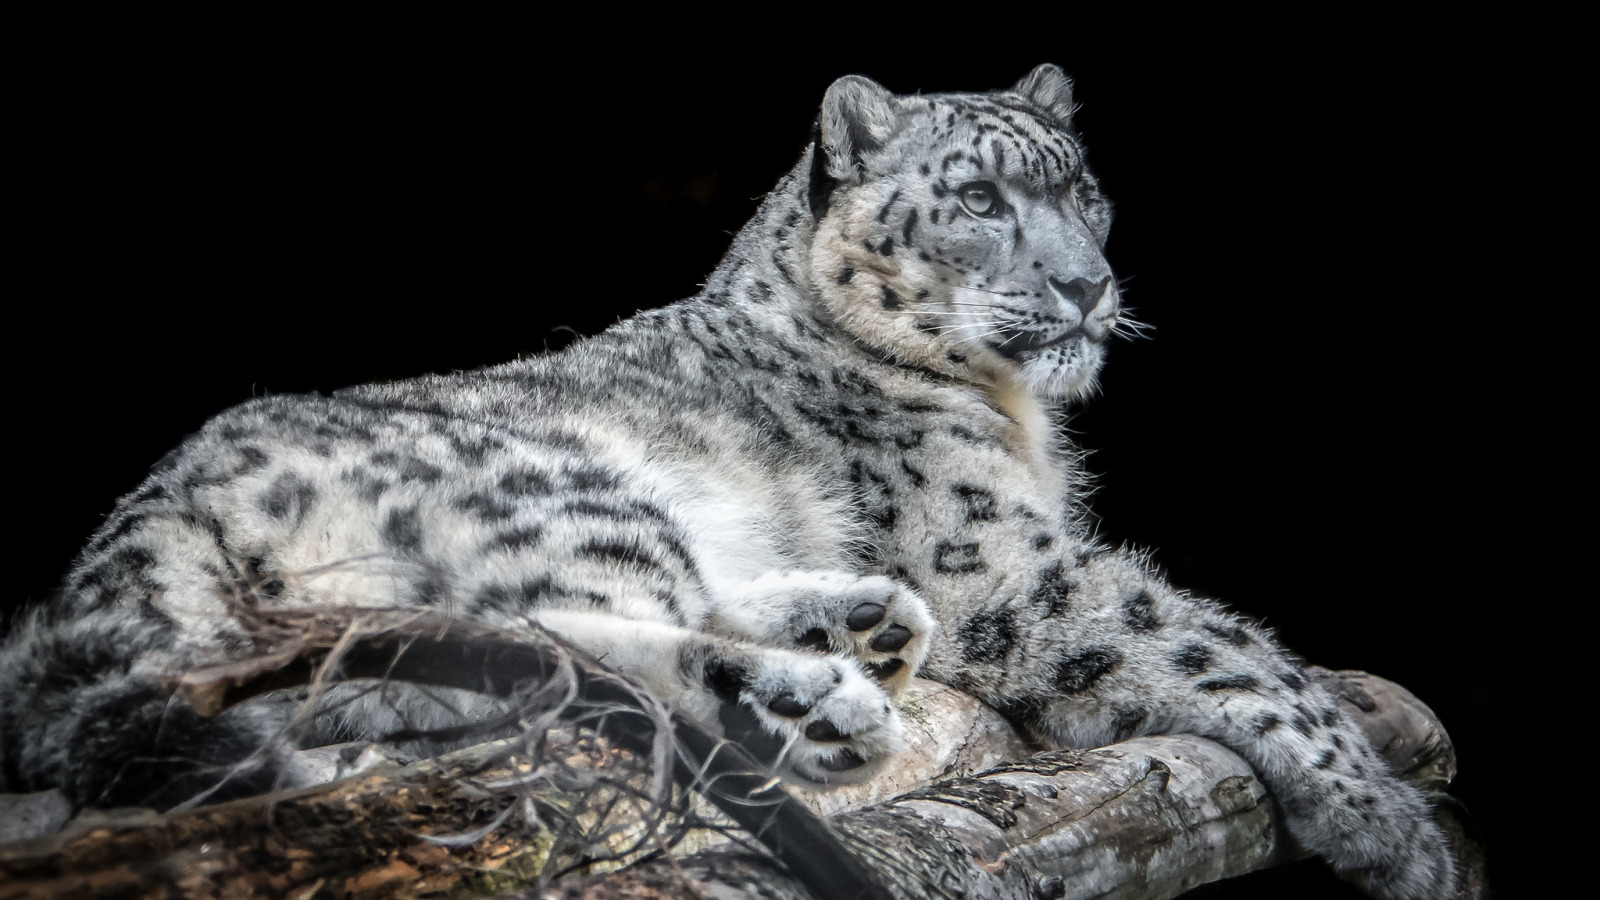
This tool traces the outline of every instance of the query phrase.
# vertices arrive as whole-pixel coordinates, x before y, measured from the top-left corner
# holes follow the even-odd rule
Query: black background
[[[328,391],[349,383],[476,367],[559,346],[630,314],[693,293],[759,199],[799,155],[824,88],[838,75],[862,72],[898,92],[1002,88],[1048,59],[1075,77],[1090,161],[1118,209],[1109,252],[1137,316],[1154,326],[1153,339],[1115,345],[1098,395],[1074,423],[1101,485],[1094,504],[1106,538],[1153,548],[1177,584],[1224,599],[1276,628],[1284,642],[1323,666],[1364,668],[1402,682],[1438,711],[1459,746],[1459,790],[1487,834],[1494,874],[1509,888],[1525,838],[1514,832],[1490,737],[1510,724],[1503,677],[1515,638],[1496,620],[1525,601],[1501,561],[1513,539],[1490,509],[1501,483],[1508,353],[1495,325],[1517,288],[1503,255],[1512,212],[1500,160],[1519,123],[1502,62],[1469,36],[1330,23],[1272,26],[1272,37],[1224,21],[1074,35],[1070,22],[1006,22],[917,35],[812,21],[785,26],[782,47],[755,36],[682,35],[628,21],[630,40],[524,22],[440,28],[261,29],[222,24],[202,36],[124,43],[114,25],[49,38],[58,51],[28,75],[10,139],[23,154],[19,282],[6,329],[14,414],[14,513],[26,511],[19,581],[4,602],[46,598],[83,538],[160,455],[219,409],[261,393]],[[1208,891],[1215,897],[1342,891],[1314,865]]]

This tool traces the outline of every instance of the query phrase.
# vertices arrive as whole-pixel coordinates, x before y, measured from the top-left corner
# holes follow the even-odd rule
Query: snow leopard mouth
[[[1081,328],[1070,328],[1050,337],[1047,331],[1016,330],[998,342],[990,342],[991,349],[1014,361],[1021,361],[1025,356],[1034,354],[1041,350],[1060,345],[1075,337],[1081,337],[1092,340]]]

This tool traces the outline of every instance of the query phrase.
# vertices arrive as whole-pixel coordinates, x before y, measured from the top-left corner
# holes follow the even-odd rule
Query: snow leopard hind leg
[[[1433,820],[1429,800],[1395,773],[1327,690],[1310,678],[1297,658],[1279,646],[1269,632],[1215,604],[1173,589],[1142,555],[1067,540],[1064,552],[1038,566],[1027,602],[975,611],[954,626],[955,642],[929,665],[936,677],[954,669],[953,683],[981,696],[1051,744],[1066,747],[1099,747],[1147,733],[1193,733],[1217,740],[1245,757],[1268,787],[1295,839],[1374,897],[1444,899],[1453,895],[1455,872],[1448,842]]]

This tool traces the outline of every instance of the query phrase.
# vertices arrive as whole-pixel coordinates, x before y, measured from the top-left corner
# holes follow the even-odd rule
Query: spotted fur
[[[140,674],[249,652],[252,639],[232,616],[238,604],[408,605],[506,627],[548,626],[644,681],[670,703],[746,744],[796,780],[825,784],[871,776],[901,743],[890,696],[916,672],[974,693],[1058,746],[1096,746],[1155,730],[1199,732],[1238,750],[1272,787],[1296,836],[1381,897],[1446,897],[1454,880],[1445,844],[1421,795],[1395,778],[1359,732],[1265,630],[1169,586],[1140,555],[1097,545],[1084,527],[1082,475],[1054,420],[1057,407],[1090,391],[1121,316],[1120,293],[1102,251],[1111,219],[1072,127],[1071,86],[1057,68],[1044,65],[1006,92],[900,97],[861,77],[842,78],[826,92],[814,144],[771,194],[698,296],[627,321],[566,351],[481,371],[254,401],[220,415],[159,464],[109,518],[76,562],[55,605],[35,612],[0,652],[0,788],[61,787],[76,804],[179,803],[216,780],[210,773],[252,754],[259,765],[228,790],[257,790],[286,774],[273,750],[286,705],[271,698],[210,722],[174,710]],[[372,735],[482,711],[404,694],[348,702],[327,719],[326,736]]]

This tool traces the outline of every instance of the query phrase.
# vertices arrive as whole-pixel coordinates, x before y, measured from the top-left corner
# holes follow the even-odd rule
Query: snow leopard
[[[1237,750],[1267,783],[1295,838],[1378,897],[1448,897],[1456,875],[1424,795],[1400,781],[1299,660],[1261,626],[1168,584],[1146,554],[1095,539],[1080,456],[1061,426],[1064,411],[1093,391],[1110,339],[1129,328],[1120,287],[1103,253],[1112,217],[1073,125],[1073,85],[1057,66],[1041,65],[1008,90],[899,96],[863,76],[844,76],[826,91],[810,145],[766,198],[697,295],[629,319],[563,350],[477,371],[358,386],[323,395],[261,397],[220,414],[155,465],[90,539],[53,600],[23,617],[0,652],[0,791],[61,790],[77,807],[172,806],[208,789],[214,798],[258,792],[292,777],[265,748],[281,740],[286,705],[267,698],[210,719],[185,711],[149,673],[243,657],[255,649],[235,605],[416,608],[505,629],[549,629],[631,676],[678,710],[739,741],[795,783],[826,785],[870,779],[903,742],[893,697],[917,674],[973,694],[1052,747],[1097,747],[1146,733],[1193,732]],[[378,737],[443,713],[406,694],[340,705],[327,737]]]

